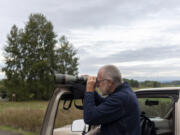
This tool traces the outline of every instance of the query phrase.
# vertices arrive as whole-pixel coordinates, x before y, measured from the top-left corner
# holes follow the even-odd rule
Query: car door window
[[[152,98],[154,97],[150,98],[149,97],[147,98],[138,98],[138,100],[140,107],[141,112],[153,122],[154,122],[157,135],[173,135],[173,102],[172,98],[156,98],[158,97]]]
[[[150,118],[155,118],[160,117],[158,118],[163,118],[167,115],[170,110],[171,112],[172,106],[172,99],[170,98],[139,98],[138,100],[140,107],[141,112],[145,112],[146,116]]]

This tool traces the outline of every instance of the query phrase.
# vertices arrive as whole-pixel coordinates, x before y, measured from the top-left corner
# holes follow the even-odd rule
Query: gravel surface
[[[82,133],[80,132],[71,132],[71,125],[66,125],[66,126],[59,128],[58,128],[54,130],[54,134],[52,135],[82,135]],[[15,133],[8,131],[0,130],[0,135],[24,135],[22,134]]]
[[[58,128],[54,130],[54,134],[52,135],[82,135],[82,133],[80,132],[71,132],[71,125],[66,125],[66,126],[59,128]]]
[[[19,134],[8,131],[5,131],[1,130],[0,133],[0,135],[21,135],[23,134]]]

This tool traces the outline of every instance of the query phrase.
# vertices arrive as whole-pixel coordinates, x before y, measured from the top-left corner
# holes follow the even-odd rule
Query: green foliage
[[[65,36],[62,36],[59,41],[60,48],[56,50],[57,60],[57,64],[56,62],[57,67],[57,71],[61,73],[66,74],[77,75],[78,73],[78,67],[77,69],[78,63],[78,57],[75,56],[77,52],[75,49],[74,50],[72,44],[70,44],[67,40]]]
[[[124,79],[124,81],[128,82],[131,87],[138,88],[139,86],[139,82],[138,81],[133,79],[129,80],[130,79]]]
[[[141,83],[141,86],[144,87],[155,87],[153,88],[157,87],[161,87],[161,83],[157,81],[145,81]]]
[[[6,74],[7,78],[4,83],[10,94],[16,93],[16,100],[39,99],[48,99],[51,95],[53,88],[53,78],[52,71],[56,71],[61,73],[78,74],[78,59],[76,56],[75,58],[76,52],[71,45],[64,36],[60,40],[60,47],[55,48],[56,42],[57,44],[56,35],[53,30],[53,26],[51,22],[46,19],[44,15],[40,14],[31,14],[28,21],[23,29],[18,29],[16,25],[13,26],[7,38],[7,44],[4,50],[5,50],[6,66],[2,69]]]
[[[129,83],[130,86],[134,88],[142,88],[149,87],[150,88],[155,87],[153,88],[158,87],[162,87],[162,86],[166,87],[168,85],[164,85],[157,81],[152,81],[146,80],[148,81],[139,82],[136,80],[132,79],[128,79],[124,78],[123,80]]]

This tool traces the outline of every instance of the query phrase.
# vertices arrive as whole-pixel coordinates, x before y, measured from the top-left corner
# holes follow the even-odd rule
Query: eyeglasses
[[[96,80],[96,85],[99,86],[102,81],[109,80],[107,79],[102,79],[100,80]]]

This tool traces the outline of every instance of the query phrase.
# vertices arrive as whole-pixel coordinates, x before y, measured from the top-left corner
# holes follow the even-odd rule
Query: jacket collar
[[[110,95],[119,91],[123,88],[125,88],[129,87],[129,84],[127,82],[123,82],[123,83],[115,88],[115,89]]]

